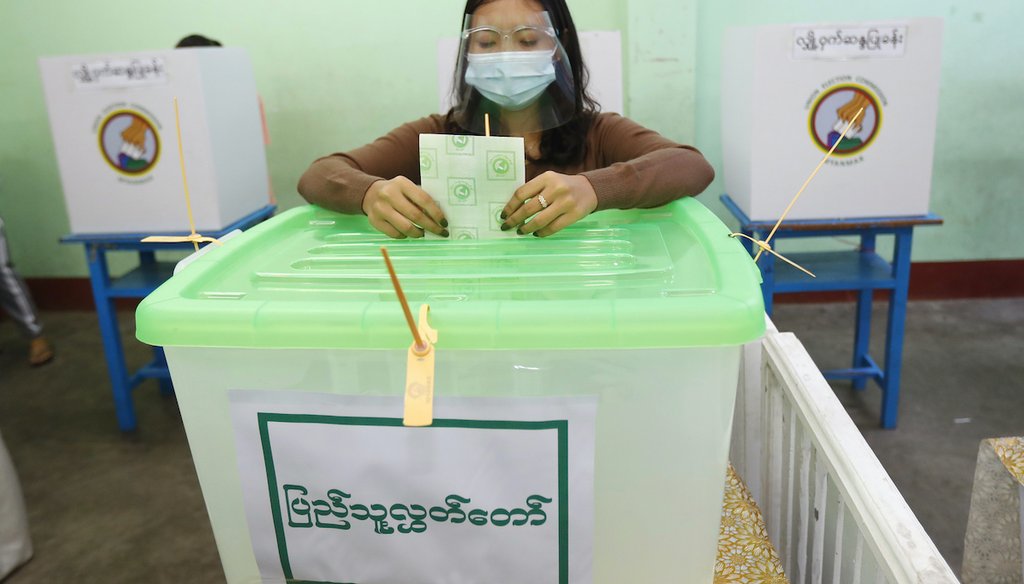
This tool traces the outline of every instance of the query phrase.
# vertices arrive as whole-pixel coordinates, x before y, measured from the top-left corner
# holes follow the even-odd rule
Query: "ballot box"
[[[806,178],[834,144],[834,153],[787,217],[793,219],[888,217],[928,214],[937,116],[942,39],[942,19],[920,18],[899,21],[801,25],[777,25],[729,28],[724,35],[722,52],[721,103],[723,166],[726,191],[751,220],[770,220],[779,218]],[[840,140],[842,132],[860,109],[864,111]]]
[[[260,108],[250,61],[244,49],[208,47],[132,53],[42,57],[39,63],[56,154],[72,233],[149,233],[187,231],[190,224],[184,202],[174,101],[177,97],[186,168],[196,228],[200,231],[217,231],[267,204],[269,195]]]
[[[488,240],[392,240],[374,231],[362,216],[342,216],[311,206],[292,209],[223,244],[204,248],[137,308],[137,337],[147,343],[164,346],[183,421],[228,582],[558,582],[563,583],[712,582],[741,345],[760,337],[765,326],[757,268],[721,222],[695,199],[686,199],[656,210],[602,211],[554,236]],[[403,427],[403,400],[422,396],[407,378],[411,334],[380,254],[386,245],[421,332],[436,331],[432,426]]]

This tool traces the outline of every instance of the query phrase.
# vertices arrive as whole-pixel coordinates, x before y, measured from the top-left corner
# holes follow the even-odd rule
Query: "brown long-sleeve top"
[[[598,199],[597,210],[657,207],[681,197],[700,194],[715,176],[712,168],[696,148],[678,144],[617,114],[603,113],[597,116],[588,134],[583,160],[577,164],[558,166],[527,159],[526,180],[550,170],[564,174],[582,174],[591,182]],[[370,185],[378,180],[404,176],[419,184],[419,134],[445,132],[444,116],[435,114],[403,125],[369,144],[348,152],[329,155],[314,161],[300,179],[297,190],[309,202],[343,213],[361,214],[363,198]]]

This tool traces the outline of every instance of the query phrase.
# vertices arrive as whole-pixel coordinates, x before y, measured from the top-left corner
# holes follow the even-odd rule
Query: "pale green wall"
[[[455,35],[463,0],[387,0],[209,1],[146,2],[144,12],[126,13],[123,3],[106,0],[32,2],[28,0],[0,0],[0,214],[7,222],[12,249],[19,267],[26,276],[74,276],[86,274],[81,248],[56,244],[68,228],[36,62],[39,56],[169,48],[183,35],[197,31],[249,50],[273,138],[267,154],[274,187],[284,208],[301,203],[293,188],[298,177],[314,156],[363,144],[396,125],[436,109],[435,46],[438,37]],[[623,31],[627,114],[674,139],[697,144],[717,166],[720,156],[717,83],[721,33],[728,24],[941,15],[947,18],[933,208],[948,219],[946,228],[922,231],[915,250],[915,259],[1024,257],[1024,239],[1010,231],[1022,217],[1023,166],[1011,125],[1023,126],[1022,39],[1010,29],[1024,14],[1024,3],[1008,0],[975,2],[904,0],[897,2],[824,3],[799,0],[759,3],[748,0],[568,0],[580,29]],[[719,181],[701,199],[717,210]]]
[[[1024,125],[1024,35],[1019,34],[1018,25],[1024,18],[1024,2],[1017,0],[863,0],[856,2],[785,0],[762,2],[752,0],[704,1],[699,4],[698,20],[697,133],[699,145],[717,168],[721,167],[719,72],[722,33],[727,26],[802,22],[895,19],[934,15],[945,18],[943,56],[931,203],[932,211],[945,218],[945,226],[919,229],[914,236],[914,261],[1024,258],[1024,239],[1019,228],[1024,220],[1024,156],[1020,146]],[[725,184],[719,178],[701,199],[723,217],[727,214],[716,201]]]
[[[82,248],[56,243],[69,230],[37,66],[37,57],[44,56],[169,48],[182,36],[196,31],[249,51],[261,95],[264,100],[272,142],[267,153],[274,188],[283,207],[301,204],[294,187],[300,174],[316,156],[362,144],[403,122],[431,113],[437,108],[436,43],[439,37],[456,35],[464,0],[301,0],[290,2],[263,0],[187,0],[145,2],[128,11],[123,3],[110,0],[47,0],[0,0],[0,215],[6,220],[13,256],[25,276],[70,276],[86,274]],[[625,0],[569,0],[580,29],[617,30],[627,17]],[[659,0],[640,0],[637,5],[656,4]]]

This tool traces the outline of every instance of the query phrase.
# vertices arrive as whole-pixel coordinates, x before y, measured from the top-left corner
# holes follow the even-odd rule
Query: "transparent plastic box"
[[[593,582],[712,583],[741,345],[763,335],[764,319],[757,269],[723,224],[696,200],[686,199],[655,210],[601,212],[553,237],[473,241],[392,240],[372,230],[364,217],[344,216],[309,207],[293,209],[204,254],[146,299],[137,310],[137,337],[144,342],[165,347],[181,413],[227,578],[232,583],[260,583],[243,506],[227,394],[232,389],[338,393],[348,395],[402,395],[410,334],[380,255],[380,247],[386,244],[413,309],[429,302],[431,325],[438,330],[436,385],[437,396],[597,396],[594,498]]]

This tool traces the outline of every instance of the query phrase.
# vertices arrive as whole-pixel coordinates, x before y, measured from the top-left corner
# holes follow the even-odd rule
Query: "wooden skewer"
[[[485,135],[486,137],[490,137],[490,131],[489,114],[485,112],[484,116],[485,120]]]
[[[765,243],[769,243],[788,213],[811,181],[816,175],[820,169],[833,153],[846,134],[864,110],[863,106],[858,111],[856,115],[852,118],[836,141],[801,187],[789,204],[765,240]],[[761,254],[765,251],[762,246],[758,251],[754,258],[755,263],[760,258]]]
[[[175,113],[175,120],[177,135],[179,157],[187,210],[191,232],[191,236],[196,236],[195,222],[191,205],[183,152],[183,149],[178,101],[177,97],[174,97],[173,101]],[[199,248],[198,241],[194,240],[192,242],[196,252]]]
[[[175,114],[175,124],[177,133],[179,160],[184,190],[187,214],[191,232],[186,236],[149,236],[142,239],[142,243],[173,243],[192,242],[196,252],[199,252],[199,242],[208,242],[223,245],[217,238],[207,237],[197,233],[191,203],[183,152],[183,145],[180,122],[180,115],[177,97],[173,97],[173,103]]]
[[[392,283],[402,307],[406,320],[414,338],[416,350],[422,351],[427,349],[427,345],[423,342],[410,310],[408,303],[400,284],[386,248],[381,246],[381,251],[388,269]]]

